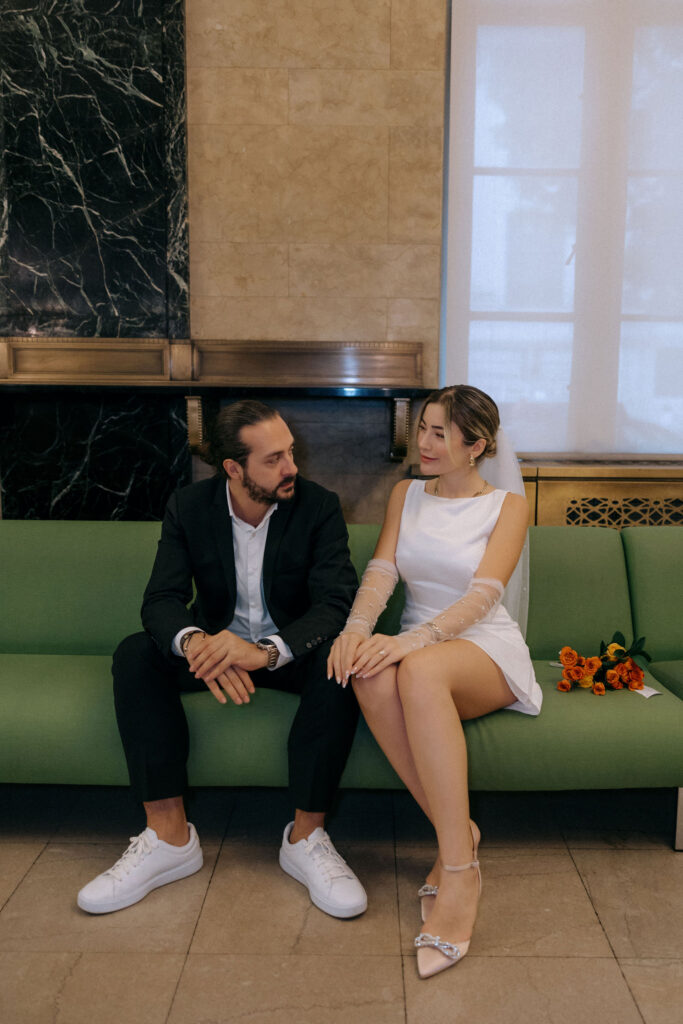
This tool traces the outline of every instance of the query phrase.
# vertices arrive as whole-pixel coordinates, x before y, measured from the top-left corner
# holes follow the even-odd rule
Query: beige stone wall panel
[[[404,244],[382,245],[302,245],[290,245],[289,256],[290,271],[289,284],[291,295],[306,296],[393,297],[412,296],[416,298],[439,299],[439,285],[440,247],[436,245],[408,245]]]
[[[423,342],[423,377],[425,386],[436,386],[438,379],[438,353],[440,310],[439,300],[426,300],[401,298],[389,300],[388,305],[387,340],[403,342]]]
[[[227,127],[196,125],[189,128],[189,189],[193,236],[196,240],[242,242],[323,242],[346,241],[386,242],[387,232],[388,188],[388,130],[367,128]]]
[[[286,241],[287,233],[283,201],[285,148],[282,139],[287,130],[282,128],[189,125],[188,130],[188,180],[190,219],[191,252],[197,241],[268,242]]]
[[[441,128],[391,128],[390,133],[389,186],[389,240],[441,244],[442,207],[443,134]]]
[[[355,299],[243,298],[211,297],[194,297],[191,303],[191,312],[194,338],[202,339],[248,340],[259,341],[376,341],[386,339],[387,300]]]
[[[446,52],[447,0],[392,0],[391,31],[391,67],[398,69],[429,69],[437,70],[445,68]]]
[[[187,6],[187,67],[360,68],[388,68],[390,59],[391,0],[235,0],[193,0]]]
[[[187,96],[188,124],[239,125],[261,125],[286,124],[288,120],[289,89],[288,72],[282,69],[206,68],[189,68],[187,74]]]
[[[426,300],[399,298],[388,301],[387,341],[413,341],[432,342],[438,338],[440,310],[438,300]]]
[[[444,81],[443,71],[423,72],[302,70],[290,72],[290,122],[298,124],[342,125],[415,126],[441,127],[443,120],[443,103]]]
[[[248,243],[222,243],[198,241],[192,246],[190,256],[190,272],[192,284],[192,296],[225,296],[229,297],[252,296],[287,297],[289,288],[288,245]]]

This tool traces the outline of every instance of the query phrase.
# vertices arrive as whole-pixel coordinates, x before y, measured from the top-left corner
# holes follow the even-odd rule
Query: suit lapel
[[[232,522],[229,512],[226,493],[226,482],[220,477],[211,509],[211,525],[214,538],[233,600],[236,594],[236,579],[232,530]]]
[[[264,555],[263,572],[264,595],[267,607],[269,599],[274,575],[275,562],[296,497],[292,501],[279,502],[276,510],[272,516],[269,525]]]

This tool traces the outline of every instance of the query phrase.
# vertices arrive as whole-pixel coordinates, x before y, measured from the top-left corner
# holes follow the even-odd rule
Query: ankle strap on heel
[[[451,872],[461,872],[467,870],[471,868],[479,868],[479,861],[476,859],[464,865],[454,866],[441,863],[441,867],[445,870]]]

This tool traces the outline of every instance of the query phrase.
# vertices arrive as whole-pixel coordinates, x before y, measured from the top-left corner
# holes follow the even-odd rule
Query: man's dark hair
[[[240,438],[242,428],[278,417],[279,413],[274,409],[256,400],[242,400],[221,409],[209,429],[207,441],[203,444],[200,453],[203,460],[214,467],[221,476],[228,477],[222,463],[227,459],[232,459],[244,468],[250,451],[248,445]]]

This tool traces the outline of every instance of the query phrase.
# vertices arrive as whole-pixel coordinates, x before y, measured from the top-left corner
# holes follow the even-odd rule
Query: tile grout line
[[[588,886],[577,864],[574,853],[567,843],[567,848],[569,855],[577,873],[582,886],[589,900],[596,919],[600,926],[606,941],[611,951],[613,959],[624,982],[638,1014],[643,1024],[647,1024],[642,1011],[625,974],[621,963],[617,956],[612,943],[598,911],[594,903]]]
[[[6,899],[0,905],[0,915],[7,906],[18,889],[22,884],[39,859],[43,856],[51,841],[47,840],[43,842],[42,849],[38,852],[19,879],[16,884],[8,894]]]
[[[205,892],[195,920],[195,924],[189,939],[182,966],[172,993],[167,1014],[165,1018],[165,1024],[168,1024],[189,957],[191,948],[196,932],[208,895],[227,834],[230,823],[234,815],[237,802],[237,798],[233,793],[233,800],[226,818],[217,854]]]
[[[398,860],[396,834],[396,807],[394,793],[392,790],[391,795],[392,824],[394,855],[394,870],[399,946],[399,952],[401,971],[401,977],[403,996],[403,1017],[405,1024],[407,1024],[408,1019],[407,1014],[407,1000],[405,970],[405,958],[403,950],[403,941],[401,919],[401,913],[400,894],[398,872]]]

